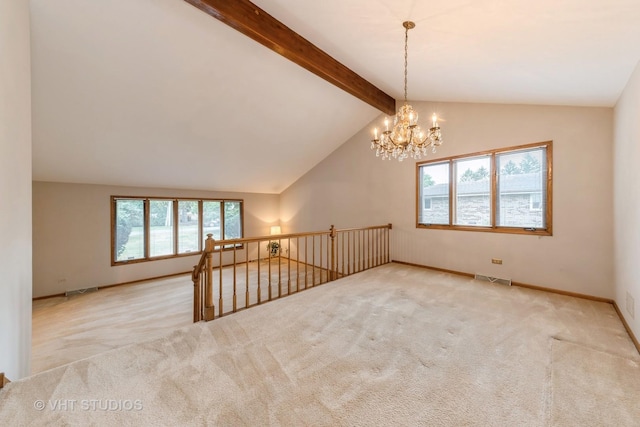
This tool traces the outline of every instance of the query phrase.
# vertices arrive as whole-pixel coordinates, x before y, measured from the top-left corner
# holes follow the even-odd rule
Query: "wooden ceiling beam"
[[[248,0],[185,0],[185,1],[267,47],[345,91],[389,115],[395,115],[395,100],[372,84],[339,62],[257,6]]]

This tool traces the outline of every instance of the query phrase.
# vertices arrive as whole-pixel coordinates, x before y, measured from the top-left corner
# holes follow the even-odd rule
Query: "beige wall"
[[[13,380],[26,376],[30,373],[31,346],[31,288],[32,284],[31,267],[31,134],[29,4],[28,0],[0,1],[0,235],[2,239],[0,246],[0,370]]]
[[[382,161],[369,149],[370,129],[364,129],[281,194],[281,215],[283,230],[287,232],[324,228],[331,222],[339,228],[393,222],[392,241],[392,259],[464,272],[486,274],[525,283],[613,299],[613,260],[612,157],[613,111],[609,108],[590,108],[447,103],[430,104],[422,102],[412,104],[426,123],[434,110],[443,118],[442,127],[445,143],[430,159],[548,140],[554,140],[553,226],[554,236],[545,237],[439,230],[415,229],[415,161]],[[503,258],[503,266],[490,264],[491,258]]]
[[[615,237],[615,299],[627,322],[633,331],[635,336],[640,339],[640,274],[640,132],[640,64],[639,62],[615,108],[614,157],[615,170],[614,175]],[[634,318],[627,308],[627,293],[634,299]]]
[[[33,275],[33,296],[38,297],[62,293],[66,291],[102,286],[190,271],[199,259],[197,255],[191,256],[111,267],[110,248],[110,196],[154,196],[244,199],[244,224],[246,237],[268,235],[270,226],[278,221],[279,196],[270,194],[215,192],[186,190],[139,188],[96,185],[33,182],[33,242],[34,252]]]

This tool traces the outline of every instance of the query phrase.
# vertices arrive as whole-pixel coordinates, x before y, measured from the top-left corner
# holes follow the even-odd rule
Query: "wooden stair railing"
[[[391,223],[387,225],[337,230],[333,225],[328,231],[286,234],[214,241],[212,234],[208,234],[202,255],[192,274],[194,289],[194,322],[213,320],[216,316],[215,296],[218,296],[217,317],[282,297],[321,284],[390,262],[390,237]],[[244,286],[244,299],[238,299],[239,286]],[[232,299],[231,309],[226,311],[225,302],[227,298]]]

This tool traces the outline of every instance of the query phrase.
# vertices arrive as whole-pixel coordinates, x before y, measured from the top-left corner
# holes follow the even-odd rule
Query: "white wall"
[[[415,229],[416,170],[415,161],[381,161],[370,149],[371,129],[364,129],[281,194],[281,217],[284,232],[326,228],[329,222],[340,228],[392,222],[392,259],[470,273],[483,273],[524,283],[606,298],[613,298],[612,154],[613,112],[611,108],[592,108],[448,103],[412,103],[426,124],[434,110],[445,120],[441,124],[445,142],[430,159],[516,145],[553,140],[553,237],[543,237],[492,233]],[[491,264],[491,258],[503,258],[503,266]],[[380,127],[381,120],[370,125]]]
[[[278,223],[279,196],[271,194],[239,193],[109,186],[99,185],[33,182],[33,241],[34,255],[33,278],[33,297],[53,295],[67,291],[109,285],[191,271],[199,259],[199,255],[125,265],[111,266],[110,249],[110,196],[153,196],[244,199],[244,224],[246,237],[268,235],[271,225]]]
[[[640,339],[640,266],[640,64],[639,62],[615,108],[614,153],[614,163],[615,249],[615,300],[635,336]],[[627,307],[627,292],[634,300],[634,319]]]
[[[13,381],[30,374],[31,344],[31,135],[29,1],[25,0],[0,0],[0,236],[2,240],[0,247],[0,369]]]

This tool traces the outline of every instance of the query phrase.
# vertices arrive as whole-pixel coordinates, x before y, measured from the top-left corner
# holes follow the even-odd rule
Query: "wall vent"
[[[513,285],[511,279],[500,278],[479,274],[475,274],[475,279],[478,280],[487,281],[492,283],[496,283],[505,285],[509,286]]]
[[[75,290],[67,291],[65,292],[65,296],[68,297],[74,295],[83,294],[85,293],[98,291],[98,288],[96,287],[91,287],[93,288],[88,288]]]

